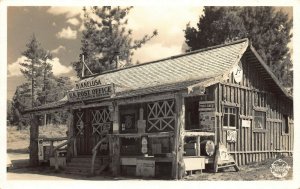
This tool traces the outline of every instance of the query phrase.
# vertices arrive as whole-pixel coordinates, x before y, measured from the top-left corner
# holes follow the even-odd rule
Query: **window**
[[[235,107],[224,107],[223,125],[224,128],[229,128],[233,129],[237,128],[237,108]]]
[[[120,154],[122,155],[131,156],[142,155],[141,150],[141,139],[139,138],[120,138]]]
[[[262,129],[262,130],[266,129],[266,112],[260,111],[255,111],[254,118],[254,129]]]
[[[185,99],[185,124],[186,130],[199,130],[200,126],[199,119],[199,102],[200,98],[192,97],[190,97]]]
[[[282,126],[282,130],[283,134],[288,134],[289,132],[288,119],[288,115],[283,115]]]

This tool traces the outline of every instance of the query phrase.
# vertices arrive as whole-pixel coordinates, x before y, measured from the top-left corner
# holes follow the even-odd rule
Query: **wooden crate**
[[[155,175],[155,162],[154,160],[138,159],[137,158],[136,174],[137,176],[146,177],[154,177]]]
[[[58,157],[58,166],[61,167],[65,167],[66,165],[66,157]],[[55,158],[53,157],[51,157],[49,158],[50,162],[50,166],[55,166]]]
[[[205,158],[201,157],[185,157],[183,158],[185,165],[185,170],[188,171],[197,170],[201,170],[205,169]]]

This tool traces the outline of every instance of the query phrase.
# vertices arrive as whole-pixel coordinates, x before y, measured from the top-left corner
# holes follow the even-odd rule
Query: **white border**
[[[200,188],[217,188],[219,187],[223,189],[231,188],[270,188],[274,189],[281,188],[300,188],[300,140],[298,123],[300,121],[297,115],[299,111],[299,82],[299,70],[300,54],[299,49],[300,39],[299,35],[300,9],[300,1],[294,0],[252,0],[254,1],[226,0],[189,0],[188,5],[203,6],[263,6],[293,6],[294,20],[293,33],[294,31],[293,45],[294,55],[293,59],[294,67],[294,105],[295,109],[294,113],[295,117],[294,122],[295,129],[294,154],[294,175],[292,181],[149,181],[76,181],[57,181],[53,182],[49,181],[6,181],[6,170],[3,168],[6,163],[6,148],[2,148],[6,145],[6,104],[7,74],[7,17],[7,6],[55,6],[69,6],[98,5],[114,5],[155,6],[176,6],[187,5],[186,1],[182,0],[125,0],[118,0],[110,1],[106,0],[98,1],[54,0],[50,1],[36,0],[8,0],[0,1],[0,59],[2,63],[2,69],[0,69],[0,88],[3,92],[1,96],[0,107],[1,118],[0,121],[0,151],[1,155],[0,162],[1,167],[0,172],[0,188],[41,188],[45,189],[57,187],[60,188],[84,188],[93,187],[130,188],[141,188],[145,189],[162,188]]]

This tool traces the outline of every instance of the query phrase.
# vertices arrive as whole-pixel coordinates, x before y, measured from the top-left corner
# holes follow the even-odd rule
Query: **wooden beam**
[[[116,99],[116,101],[118,104],[119,105],[124,105],[140,103],[151,102],[156,101],[169,99],[173,99],[174,97],[174,92],[170,92],[172,93],[154,94],[143,96],[134,97],[123,99]]]
[[[196,136],[215,136],[215,133],[213,132],[190,132],[186,131],[188,132],[184,132],[184,136],[189,136],[187,137]]]
[[[75,111],[72,110],[68,111],[68,115],[67,124],[68,128],[67,135],[68,141],[70,141],[72,137],[73,137],[75,133],[74,132],[74,112]],[[70,160],[74,155],[74,142],[70,142],[72,143],[68,143],[67,152],[67,159]]]
[[[125,138],[139,138],[143,136],[146,136],[150,138],[168,137],[173,136],[174,134],[174,132],[159,132],[157,133],[124,133],[116,134],[117,136]]]
[[[110,157],[111,155],[111,171],[113,176],[119,176],[120,174],[120,164],[121,166],[120,159],[120,141],[118,136],[114,135],[109,135]]]
[[[30,166],[37,166],[39,165],[38,152],[38,143],[37,139],[39,135],[38,119],[37,115],[31,114],[30,134],[30,151],[29,158],[30,158],[29,162]]]
[[[184,164],[183,160],[184,144],[184,134],[183,136],[185,125],[185,107],[183,95],[179,93],[175,95],[176,111],[176,119],[174,141],[174,147],[173,152],[174,155],[172,165],[172,177],[175,179],[181,179],[184,175]]]

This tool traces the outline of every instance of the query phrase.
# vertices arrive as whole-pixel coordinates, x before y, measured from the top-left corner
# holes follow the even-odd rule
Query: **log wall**
[[[252,162],[258,162],[275,156],[278,150],[288,155],[291,155],[293,148],[294,133],[293,120],[293,101],[275,92],[268,85],[262,77],[257,67],[251,65],[246,58],[243,58],[241,66],[243,71],[243,76],[241,81],[239,84],[235,83],[233,75],[232,73],[228,80],[215,85],[214,97],[218,113],[216,118],[217,140],[224,143],[239,165],[246,164]],[[226,129],[223,128],[223,108],[225,105],[234,106],[238,108],[239,113],[238,117],[237,136],[237,141],[234,143],[228,143],[226,140]],[[254,129],[254,109],[261,110],[266,112],[266,129],[264,130],[258,131]],[[283,133],[282,125],[283,115],[288,115],[289,119],[289,133],[287,134]],[[251,127],[242,127],[242,120],[251,120]]]

